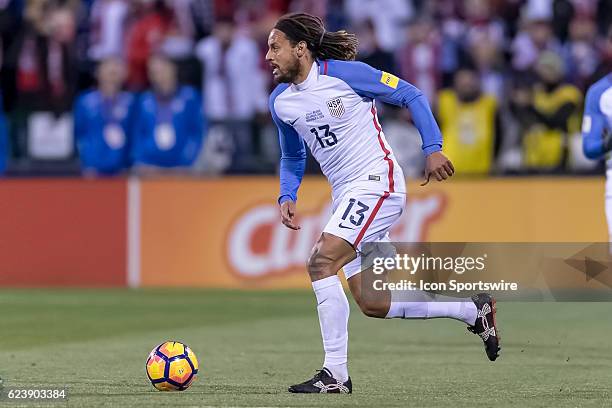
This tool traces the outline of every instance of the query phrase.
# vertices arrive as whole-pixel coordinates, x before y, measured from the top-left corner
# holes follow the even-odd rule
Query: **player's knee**
[[[360,297],[355,299],[362,312],[362,313],[369,317],[381,318],[385,318],[388,313],[388,305],[381,301],[377,299],[372,299],[368,297]]]
[[[319,280],[336,274],[338,272],[334,270],[333,261],[328,257],[323,254],[318,247],[314,247],[308,259],[307,264],[307,269],[309,274],[312,281]]]

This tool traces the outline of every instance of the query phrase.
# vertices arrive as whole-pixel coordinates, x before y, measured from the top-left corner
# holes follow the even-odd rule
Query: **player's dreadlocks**
[[[312,53],[315,58],[324,59],[353,60],[356,58],[358,41],[355,35],[342,30],[331,32],[326,31],[323,22],[319,17],[304,13],[293,13],[281,17],[277,22],[274,28],[283,32],[288,38],[293,46],[301,41],[306,42],[308,48]]]

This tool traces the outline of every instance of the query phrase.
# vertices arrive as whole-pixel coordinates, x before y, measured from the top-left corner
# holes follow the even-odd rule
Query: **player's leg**
[[[334,206],[334,211],[321,236],[315,245],[309,258],[307,266],[317,300],[317,306],[325,354],[324,368],[313,378],[305,382],[290,387],[288,391],[305,393],[334,392],[351,392],[351,384],[347,367],[348,331],[349,305],[337,272],[356,258],[355,246],[364,236],[380,209],[383,202],[389,198],[390,194],[360,190],[347,192]],[[394,199],[403,201],[403,196],[398,196]]]
[[[344,382],[348,379],[347,360],[349,304],[337,272],[346,264],[356,257],[354,249],[342,238],[323,232],[314,247],[308,260],[307,268],[317,300],[317,306],[325,354],[324,367],[331,371],[334,377]]]
[[[365,295],[363,291],[362,273],[358,273],[347,279],[352,294],[363,313],[369,317],[384,318],[423,319],[438,318],[450,318],[464,322],[470,326],[474,325],[477,315],[477,307],[471,299],[457,298],[431,294],[419,291],[411,291],[369,290]],[[372,272],[365,269],[364,273],[368,274]]]
[[[363,313],[371,317],[413,319],[450,318],[464,322],[468,325],[468,329],[481,337],[484,342],[487,355],[490,360],[496,360],[500,347],[495,325],[495,302],[489,295],[483,294],[468,298],[456,298],[419,291],[404,291],[374,290],[371,280],[373,276],[368,260],[377,257],[395,257],[395,249],[389,242],[388,231],[401,215],[405,204],[405,195],[396,193],[387,195],[379,206],[375,215],[367,224],[367,231],[361,233],[361,240],[355,243],[370,254],[365,255],[363,269],[361,255],[343,267],[352,294]],[[360,201],[369,203],[367,195],[357,196]],[[365,275],[360,274],[365,267]]]
[[[344,268],[350,290],[363,313],[370,317],[383,318],[420,319],[443,318],[449,318],[461,321],[468,325],[468,330],[480,336],[484,344],[486,355],[492,361],[496,360],[499,355],[500,347],[500,340],[496,325],[495,316],[496,311],[494,298],[484,293],[475,295],[470,298],[457,298],[433,294],[421,291],[405,291],[373,290],[370,277],[372,277],[371,267],[366,268],[362,271],[357,258]]]
[[[329,233],[323,232],[313,248],[307,263],[307,267],[317,301],[317,309],[325,355],[323,369],[311,379],[299,384],[289,387],[289,392],[302,393],[352,393],[352,387],[347,366],[349,304],[337,273],[344,265],[356,257],[355,251],[351,245],[344,239]]]

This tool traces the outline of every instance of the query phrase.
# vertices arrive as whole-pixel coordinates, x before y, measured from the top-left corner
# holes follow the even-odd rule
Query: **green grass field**
[[[461,323],[443,319],[426,321],[378,320],[366,318],[353,307],[350,324],[350,369],[354,385],[354,395],[293,395],[286,392],[286,386],[312,376],[323,360],[314,296],[309,292],[245,292],[185,290],[57,290],[1,290],[0,295],[0,375],[7,386],[32,387],[69,386],[69,402],[43,406],[152,406],[324,406],[487,407],[612,407],[612,305],[603,303],[498,303],[498,317],[502,338],[502,357],[494,364],[487,360],[479,338],[467,332]],[[149,351],[157,344],[168,339],[183,341],[192,347],[200,361],[200,376],[189,390],[179,393],[164,393],[154,390],[145,376],[144,364]],[[14,407],[18,404],[3,400],[0,406]]]

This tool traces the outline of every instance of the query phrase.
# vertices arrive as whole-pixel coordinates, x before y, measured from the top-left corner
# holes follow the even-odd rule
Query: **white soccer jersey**
[[[361,62],[331,60],[315,61],[306,80],[299,84],[280,84],[270,96],[270,111],[279,130],[282,155],[281,160],[281,190],[279,202],[297,199],[297,192],[304,170],[305,142],[331,184],[335,199],[357,182],[363,182],[380,191],[405,192],[405,182],[403,174],[384,135],[377,117],[374,100],[378,99],[410,108],[416,124],[424,139],[424,149],[427,154],[441,149],[442,141],[440,133],[427,102],[418,89],[395,76],[375,69]]]

